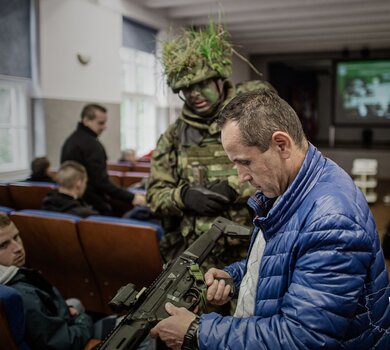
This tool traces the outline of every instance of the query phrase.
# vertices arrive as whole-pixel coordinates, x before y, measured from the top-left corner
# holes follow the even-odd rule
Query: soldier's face
[[[206,80],[192,85],[187,88],[182,89],[182,90],[186,103],[190,109],[200,116],[206,116],[213,112],[216,106],[219,104],[221,95],[221,87],[216,80],[212,79],[208,79]]]
[[[22,267],[25,263],[25,252],[22,240],[17,229],[15,225],[11,221],[11,224],[5,227],[0,228],[0,265],[7,266],[7,267],[13,265],[18,267]]]

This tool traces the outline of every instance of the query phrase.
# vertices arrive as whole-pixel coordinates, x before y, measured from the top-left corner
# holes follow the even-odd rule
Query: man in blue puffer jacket
[[[249,349],[390,349],[390,291],[388,277],[374,220],[364,197],[347,174],[331,160],[325,158],[314,146],[307,142],[298,118],[290,106],[275,94],[268,91],[246,93],[233,99],[224,110],[219,118],[224,149],[237,168],[241,181],[248,181],[259,190],[248,202],[256,214],[254,221],[255,229],[247,259],[229,266],[224,270],[211,269],[204,275],[208,286],[207,297],[212,303],[223,304],[229,300],[230,287],[217,278],[232,276],[239,292],[235,316],[223,317],[216,313],[197,315],[167,303],[166,308],[171,315],[151,330],[152,336],[159,337],[174,349]]]

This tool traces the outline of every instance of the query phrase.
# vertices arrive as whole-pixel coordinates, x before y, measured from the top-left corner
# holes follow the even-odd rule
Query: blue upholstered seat
[[[133,219],[128,219],[115,217],[103,216],[91,216],[86,219],[97,221],[107,222],[120,223],[134,225],[150,227],[156,229],[157,233],[157,237],[159,241],[163,235],[165,232],[161,225],[160,225],[146,221],[139,220]]]
[[[14,289],[5,285],[0,284],[0,302],[1,308],[0,318],[6,318],[1,321],[5,321],[3,326],[6,328],[8,327],[12,337],[12,339],[0,339],[0,345],[2,349],[4,345],[5,346],[9,346],[16,345],[17,348],[21,350],[25,350],[29,349],[23,340],[25,332],[25,322],[22,298],[18,292]],[[1,332],[2,336],[8,333]],[[2,329],[5,331],[7,329]]]
[[[65,219],[69,219],[77,221],[79,221],[81,218],[78,216],[70,214],[62,213],[55,212],[42,210],[30,209],[24,209],[17,212],[22,213],[23,213],[36,216],[41,216],[54,218]]]
[[[14,209],[9,207],[4,206],[0,206],[0,212],[7,214],[12,213],[10,212],[14,211]]]

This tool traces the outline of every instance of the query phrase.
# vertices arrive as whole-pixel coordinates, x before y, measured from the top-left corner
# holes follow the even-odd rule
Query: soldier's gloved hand
[[[223,181],[216,180],[208,185],[207,188],[212,191],[220,194],[224,196],[229,199],[230,202],[234,202],[236,199],[238,195],[238,193],[229,185],[227,180],[221,180]]]
[[[209,190],[203,187],[186,185],[181,192],[181,196],[186,209],[193,211],[198,214],[204,216],[213,216],[221,214],[226,208],[226,205],[230,202],[227,198],[215,192]]]

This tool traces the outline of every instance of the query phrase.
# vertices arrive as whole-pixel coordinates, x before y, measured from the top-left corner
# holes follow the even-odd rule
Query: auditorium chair
[[[0,348],[6,350],[27,350],[30,348],[23,342],[25,331],[25,318],[23,308],[22,296],[13,288],[0,284]]]
[[[64,298],[75,297],[81,299],[87,310],[99,313],[104,313],[104,308],[100,292],[94,275],[85,257],[85,254],[80,243],[77,224],[80,218],[73,215],[37,210],[24,210],[11,213],[11,218],[19,230],[21,236],[25,246],[27,262],[28,266],[35,268],[41,271],[46,278],[55,286],[60,290]]]
[[[112,182],[119,187],[122,187],[122,178],[124,173],[120,171],[109,170],[108,173],[107,171],[110,181]]]
[[[131,166],[131,170],[129,171],[136,172],[143,172],[150,173],[150,163],[140,162],[136,162]]]
[[[139,290],[150,285],[162,270],[162,259],[159,251],[156,228],[147,225],[137,221],[136,225],[133,220],[108,217],[91,216],[89,218],[80,220],[78,224],[81,243],[87,258],[97,278],[98,283],[103,295],[103,300],[107,303],[113,298],[120,287],[129,283],[134,283]],[[111,312],[108,305],[105,313]]]
[[[1,206],[0,207],[0,212],[7,214],[10,214],[13,210],[14,212],[14,209],[9,207]]]
[[[112,161],[108,161],[107,164],[107,170],[110,171],[115,171],[126,172],[131,170],[131,163],[121,162]]]
[[[2,206],[9,207],[13,207],[13,204],[10,196],[8,187],[8,183],[0,183],[0,205]]]
[[[27,209],[40,209],[42,204],[43,199],[47,194],[49,192],[57,187],[57,185],[52,183],[46,182],[17,182],[13,183],[9,183],[8,187],[11,199],[13,206],[16,210]]]
[[[146,178],[146,180],[149,176],[149,173],[143,172],[135,172],[131,171],[133,172],[126,172],[123,174],[122,181],[122,187],[127,188],[136,183],[140,182]]]

